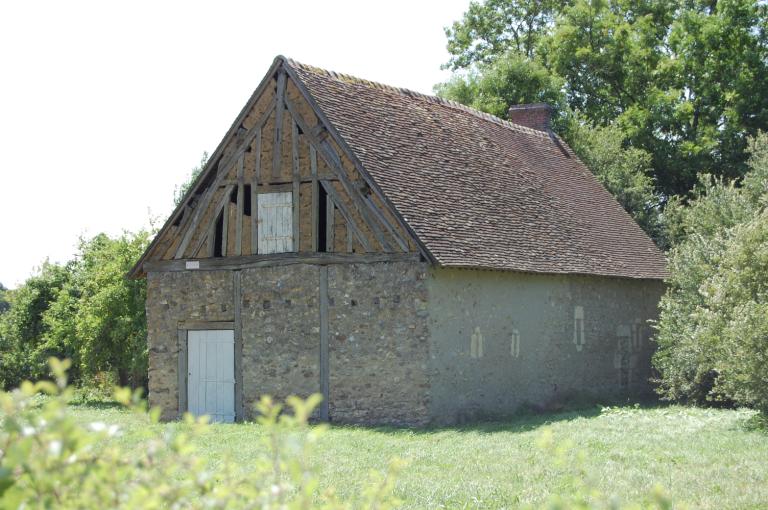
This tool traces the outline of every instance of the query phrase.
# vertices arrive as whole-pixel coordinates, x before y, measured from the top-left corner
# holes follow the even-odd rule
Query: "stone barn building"
[[[550,130],[547,105],[515,107],[508,122],[454,102],[327,71],[278,56],[195,182],[130,274],[148,279],[149,400],[170,420],[188,410],[224,421],[250,419],[254,402],[264,393],[279,398],[321,392],[325,398],[317,418],[349,423],[422,425],[506,415],[525,404],[545,407],[578,396],[606,399],[635,397],[648,392],[652,349],[648,320],[655,318],[666,266],[662,254],[561,139]]]

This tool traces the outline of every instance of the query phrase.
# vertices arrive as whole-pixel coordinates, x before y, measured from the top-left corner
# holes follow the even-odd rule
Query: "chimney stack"
[[[508,111],[508,121],[527,127],[541,131],[548,131],[550,128],[550,121],[552,113],[552,107],[545,103],[536,103],[532,104],[527,104],[511,106]]]

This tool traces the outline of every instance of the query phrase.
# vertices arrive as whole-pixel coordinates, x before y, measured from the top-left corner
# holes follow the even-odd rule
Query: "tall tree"
[[[480,64],[463,75],[456,75],[447,83],[436,85],[435,90],[440,95],[505,119],[509,107],[516,104],[546,102],[553,106],[556,119],[566,106],[566,98],[562,90],[564,83],[562,79],[553,74],[537,61],[529,59],[514,51],[507,51],[492,63]]]
[[[531,60],[535,57],[540,39],[551,30],[555,16],[561,12],[562,7],[572,3],[549,0],[487,0],[483,2],[472,1],[462,20],[455,22],[445,30],[448,41],[448,49],[452,56],[446,67],[456,70],[468,67],[476,63],[489,63],[510,50]]]
[[[626,144],[643,149],[652,155],[652,178],[664,197],[689,192],[699,172],[728,177],[742,176],[747,168],[747,138],[768,127],[768,96],[754,90],[768,79],[768,4],[755,0],[578,0],[555,3],[513,0],[488,0],[481,3],[473,2],[463,18],[446,31],[451,59],[447,65],[459,73],[455,80],[478,80],[477,74],[492,73],[509,59],[508,52],[536,64],[561,81],[567,107],[582,114],[589,122],[599,126],[614,124],[625,133]],[[498,89],[499,99],[474,103],[479,106],[515,100],[504,91],[517,89],[511,85]]]

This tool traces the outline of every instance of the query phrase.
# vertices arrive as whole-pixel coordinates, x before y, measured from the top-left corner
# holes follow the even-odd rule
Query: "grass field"
[[[393,455],[410,461],[400,477],[395,491],[408,508],[512,508],[527,504],[537,506],[564,489],[574,476],[583,477],[587,485],[623,503],[645,499],[655,485],[660,485],[671,499],[692,508],[768,508],[768,432],[755,426],[756,418],[752,411],[698,409],[673,406],[650,408],[615,408],[535,416],[523,416],[507,422],[460,427],[422,430],[333,426],[321,440],[311,459],[322,477],[323,483],[334,487],[340,496],[355,489],[371,470],[385,470]],[[227,456],[241,463],[245,469],[257,450],[262,448],[260,426],[253,424],[215,425],[195,442],[200,452],[214,463]],[[111,406],[74,406],[73,411],[80,422],[100,421],[120,424],[124,433],[113,440],[131,444],[146,427],[175,429],[183,424],[150,425],[147,418]],[[542,446],[542,438],[547,437],[565,453],[557,454]]]

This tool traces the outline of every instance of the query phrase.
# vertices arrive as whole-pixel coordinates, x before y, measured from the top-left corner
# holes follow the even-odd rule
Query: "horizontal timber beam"
[[[185,330],[229,330],[234,329],[234,321],[178,321],[178,329]]]
[[[192,261],[187,259],[180,260],[148,261],[143,264],[143,271],[148,272],[156,271],[161,272],[215,270],[230,270],[300,264],[308,264],[319,265],[387,262],[410,261],[418,261],[422,258],[418,253],[344,254],[300,252],[302,253],[288,253],[269,255],[257,255],[230,257],[195,259],[193,264],[189,264],[195,269],[187,269],[187,263]]]

